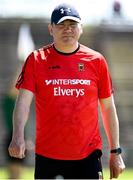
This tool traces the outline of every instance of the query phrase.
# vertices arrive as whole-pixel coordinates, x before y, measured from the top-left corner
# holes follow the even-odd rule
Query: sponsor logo
[[[54,90],[54,96],[75,96],[76,98],[80,96],[83,96],[84,94],[84,89],[64,89],[60,87],[55,87]]]
[[[45,80],[45,84],[48,85],[79,85],[77,84],[84,85],[90,85],[90,80],[78,79],[54,79],[50,80]]]
[[[54,96],[75,96],[77,98],[80,96],[84,96],[85,92],[84,87],[83,85],[88,86],[92,83],[91,82],[90,80],[78,79],[53,79],[49,80],[45,80],[46,87],[47,86],[52,85],[54,86],[53,91]],[[64,88],[66,87],[63,87],[68,85],[80,85],[83,87],[81,88]],[[57,85],[58,85],[60,86],[54,87]],[[65,85],[62,87],[61,85]]]

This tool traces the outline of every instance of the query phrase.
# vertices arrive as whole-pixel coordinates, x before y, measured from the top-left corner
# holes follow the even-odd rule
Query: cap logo
[[[61,8],[60,10],[61,14],[64,14],[65,11],[70,13],[71,12],[71,8]]]

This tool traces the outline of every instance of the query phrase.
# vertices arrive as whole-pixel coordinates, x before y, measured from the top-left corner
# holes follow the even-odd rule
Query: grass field
[[[32,168],[26,168],[25,166],[24,171],[22,175],[21,179],[27,179],[31,180],[29,179],[33,180],[34,178],[33,173],[34,175],[34,169]],[[121,180],[133,180],[133,169],[126,169],[124,173],[121,175],[120,175],[118,179]],[[8,179],[8,176],[6,168],[0,168],[0,179]],[[109,170],[105,169],[104,170],[104,179],[107,180],[109,179]]]

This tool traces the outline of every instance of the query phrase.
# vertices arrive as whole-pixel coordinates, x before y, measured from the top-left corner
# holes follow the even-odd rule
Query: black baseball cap
[[[55,8],[52,13],[51,18],[51,24],[58,24],[64,21],[65,20],[70,19],[68,20],[73,20],[80,23],[81,22],[81,18],[78,12],[72,5],[65,4],[61,4],[56,7]]]

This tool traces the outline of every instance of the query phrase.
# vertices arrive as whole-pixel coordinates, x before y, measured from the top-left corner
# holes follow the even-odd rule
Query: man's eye
[[[64,27],[64,24],[60,24],[62,23],[58,24],[58,27]]]
[[[77,24],[71,24],[70,26],[73,28],[77,27]]]
[[[74,23],[73,25],[73,23],[66,26],[64,23],[61,23],[56,25],[60,28],[64,28],[67,27],[76,28],[77,27],[77,23]]]

